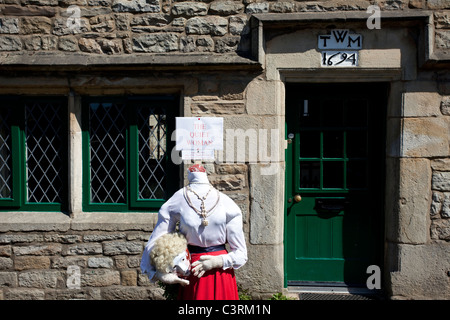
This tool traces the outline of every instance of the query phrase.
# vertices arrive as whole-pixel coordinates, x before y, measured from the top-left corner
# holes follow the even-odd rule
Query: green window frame
[[[179,107],[177,95],[158,95],[156,96],[88,96],[82,97],[82,132],[83,186],[82,209],[87,212],[106,211],[117,212],[158,210],[161,206],[179,187],[179,179],[178,166],[171,161],[171,152],[175,144],[171,140],[171,134],[175,127],[175,116]]]
[[[67,172],[68,134],[68,99],[64,96],[53,97],[45,96],[1,96],[0,102],[0,210],[29,211],[67,211],[68,205],[67,191],[68,189]]]

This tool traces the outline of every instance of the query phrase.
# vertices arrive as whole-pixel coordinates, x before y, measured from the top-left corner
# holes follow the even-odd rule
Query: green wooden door
[[[387,86],[382,84],[286,84],[286,138],[288,142],[286,153],[287,172],[286,170],[285,265],[286,280],[288,285],[307,283],[342,284],[354,286],[365,284],[368,275],[366,271],[369,265],[377,265],[381,267],[383,236],[382,232],[384,167],[384,132]]]

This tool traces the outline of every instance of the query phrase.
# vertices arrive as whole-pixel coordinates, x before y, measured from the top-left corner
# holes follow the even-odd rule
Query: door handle
[[[296,194],[293,198],[296,203],[300,202],[302,199],[302,197],[298,194]]]

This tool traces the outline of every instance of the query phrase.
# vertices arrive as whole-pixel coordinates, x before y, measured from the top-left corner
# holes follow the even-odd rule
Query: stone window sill
[[[148,231],[152,231],[157,221],[157,213],[139,212],[133,212],[121,213],[111,212],[79,213],[69,216],[60,212],[0,212],[0,232],[17,232],[40,231],[53,231],[58,232],[96,230],[107,231],[122,231],[127,230]]]

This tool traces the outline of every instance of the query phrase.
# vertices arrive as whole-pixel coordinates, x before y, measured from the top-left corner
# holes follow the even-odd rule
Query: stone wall
[[[0,0],[0,52],[19,51],[33,52],[38,51],[46,52],[50,51],[73,52],[114,55],[140,53],[161,53],[174,52],[185,53],[202,52],[223,54],[233,52],[248,55],[250,50],[250,41],[248,20],[251,14],[260,13],[325,12],[346,11],[366,11],[371,4],[377,4],[383,11],[423,9],[435,10],[436,48],[445,50],[450,48],[450,36],[449,25],[450,5],[445,0],[394,0],[390,1],[382,0],[373,1],[361,0],[344,1],[340,0],[326,1],[265,1],[245,0],[241,1],[221,0],[187,1],[153,0]]]

